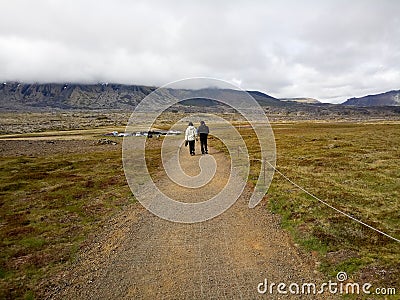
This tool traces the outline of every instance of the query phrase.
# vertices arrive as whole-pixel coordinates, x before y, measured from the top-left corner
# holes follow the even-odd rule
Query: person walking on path
[[[185,145],[189,144],[189,147],[190,155],[194,156],[195,154],[195,141],[197,133],[197,131],[192,122],[189,122],[188,126],[185,132]]]
[[[200,125],[197,130],[198,133],[200,137],[201,150],[202,154],[208,154],[208,151],[207,142],[209,131],[209,127],[204,123],[206,122],[202,121],[201,120]]]

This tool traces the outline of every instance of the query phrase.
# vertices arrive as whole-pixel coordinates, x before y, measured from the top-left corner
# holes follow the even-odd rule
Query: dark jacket
[[[199,134],[203,133],[204,134],[209,134],[209,127],[207,125],[203,124],[199,126],[197,130],[198,135]]]

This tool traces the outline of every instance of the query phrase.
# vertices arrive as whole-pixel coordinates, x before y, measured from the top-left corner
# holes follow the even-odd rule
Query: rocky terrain
[[[281,98],[278,100],[285,101],[290,101],[300,103],[316,104],[321,103],[319,100],[312,98],[302,97],[298,97],[300,98]]]
[[[7,134],[31,133],[35,132],[64,130],[75,130],[93,128],[97,128],[125,126],[129,118],[130,113],[118,112],[86,111],[66,111],[50,112],[47,111],[43,112],[4,112],[0,113],[0,135]]]

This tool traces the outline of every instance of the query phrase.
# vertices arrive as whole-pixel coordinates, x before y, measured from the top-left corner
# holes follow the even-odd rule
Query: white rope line
[[[273,169],[293,185],[295,186],[307,194],[320,202],[325,205],[351,219],[375,231],[389,238],[398,242],[400,242],[400,239],[398,239],[378,229],[371,226],[371,225],[367,224],[360,220],[338,209],[324,201],[309,192],[304,188],[294,182],[289,178],[270,163],[269,161],[265,160]]]

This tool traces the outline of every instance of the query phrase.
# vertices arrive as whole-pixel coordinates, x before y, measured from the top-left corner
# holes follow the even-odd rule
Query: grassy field
[[[38,155],[2,156],[0,164],[0,220],[0,298],[8,299],[19,298],[33,299],[39,283],[72,262],[78,250],[88,241],[88,237],[102,226],[105,220],[134,201],[125,180],[121,159],[120,145],[96,148],[88,152],[65,153]],[[311,123],[281,123],[273,125],[277,147],[277,168],[297,183],[332,205],[391,235],[400,238],[400,147],[400,124]],[[295,187],[276,173],[268,193],[268,209],[282,216],[282,226],[292,233],[295,241],[305,249],[312,252],[321,262],[320,269],[332,279],[338,271],[346,271],[356,281],[378,283],[388,287],[400,287],[400,249],[399,244],[331,210]],[[256,142],[249,128],[240,128],[253,158],[258,158]],[[160,141],[151,141],[148,146],[155,147],[147,153],[151,156],[157,156]],[[256,161],[252,164],[251,181],[256,178],[259,165]],[[156,160],[148,161],[150,168],[159,168]],[[214,139],[210,144],[219,145]]]
[[[13,299],[20,298],[33,299],[38,286],[42,279],[56,272],[72,261],[87,237],[101,227],[103,221],[122,208],[135,201],[126,183],[121,160],[121,148],[117,146],[107,148],[87,153],[69,153],[41,156],[2,157],[0,164],[0,193],[1,197],[0,208],[1,225],[0,230],[0,299]]]
[[[277,168],[295,182],[331,205],[400,240],[400,124],[309,123],[274,124],[274,129],[277,147]],[[321,262],[320,269],[330,277],[334,278],[338,271],[344,271],[360,282],[372,282],[399,289],[400,283],[400,244],[332,210],[300,190],[276,173],[268,193],[269,209],[282,216],[282,226],[293,234],[295,241],[318,257]],[[246,137],[248,146],[256,145],[254,138],[249,129],[242,129],[242,134]],[[256,164],[252,171],[254,177],[258,170]]]

